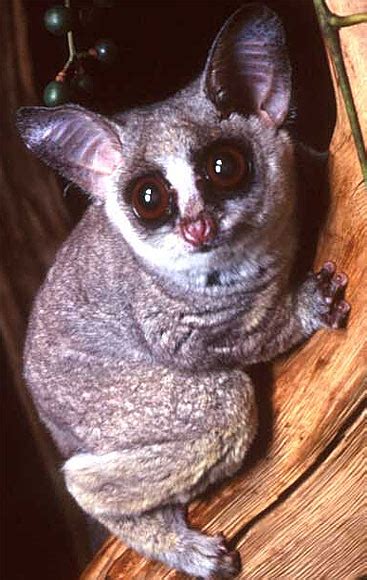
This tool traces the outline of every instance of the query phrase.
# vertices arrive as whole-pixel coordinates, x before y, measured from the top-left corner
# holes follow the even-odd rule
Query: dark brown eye
[[[147,176],[139,179],[133,187],[131,201],[134,212],[138,217],[144,220],[151,221],[160,220],[165,217],[170,215],[171,203],[171,196],[167,184],[158,176]]]
[[[248,170],[248,164],[242,152],[235,147],[230,145],[219,145],[209,152],[206,165],[207,175],[211,182],[216,186],[225,189],[232,189],[238,186],[244,181],[247,176]]]

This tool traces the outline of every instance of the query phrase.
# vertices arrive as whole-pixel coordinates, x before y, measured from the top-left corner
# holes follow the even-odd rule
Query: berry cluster
[[[110,64],[115,60],[117,53],[117,48],[113,41],[106,39],[98,40],[93,47],[83,51],[78,51],[75,46],[73,30],[78,19],[82,15],[73,11],[70,5],[70,0],[65,0],[64,5],[56,5],[47,10],[44,15],[44,23],[47,30],[56,36],[67,35],[68,46],[69,50],[69,58],[62,69],[49,84],[45,87],[43,95],[44,103],[48,106],[57,106],[62,104],[71,100],[78,100],[78,93],[90,94],[93,92],[93,77],[85,71],[85,63],[86,59],[94,58],[105,64]],[[113,0],[93,0],[93,4],[98,8],[112,7]]]

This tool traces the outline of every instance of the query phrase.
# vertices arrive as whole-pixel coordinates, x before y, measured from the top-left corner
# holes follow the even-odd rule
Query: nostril
[[[213,219],[207,214],[202,213],[196,219],[183,219],[180,224],[181,233],[186,241],[195,246],[200,246],[210,241],[214,238],[216,231],[216,225]]]

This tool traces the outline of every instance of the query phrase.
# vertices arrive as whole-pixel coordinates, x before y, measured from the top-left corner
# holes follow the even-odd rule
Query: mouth
[[[207,254],[221,249],[225,250],[225,248],[231,245],[232,241],[232,235],[227,236],[222,233],[217,232],[215,236],[197,245],[193,245],[189,243],[185,244],[187,249],[190,254]]]
[[[203,254],[208,253],[214,250],[218,247],[218,244],[210,243],[206,243],[208,244],[203,244],[203,245],[191,248],[191,252],[189,253],[198,253]]]

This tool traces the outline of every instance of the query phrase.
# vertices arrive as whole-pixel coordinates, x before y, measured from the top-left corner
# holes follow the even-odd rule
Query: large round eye
[[[211,182],[216,186],[225,189],[232,189],[242,184],[246,178],[249,168],[248,162],[241,151],[232,145],[223,144],[225,145],[219,145],[212,149],[208,154],[206,164],[207,175]]]
[[[131,201],[134,212],[138,217],[144,220],[151,221],[159,220],[170,215],[171,203],[171,196],[167,185],[161,177],[157,176],[146,176],[137,180],[133,187]]]

